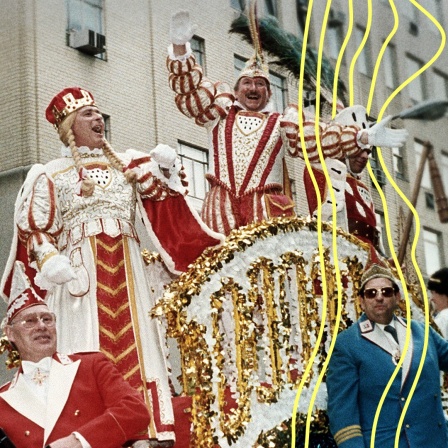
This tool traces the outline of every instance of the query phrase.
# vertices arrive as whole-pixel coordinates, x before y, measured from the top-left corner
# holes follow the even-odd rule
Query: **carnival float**
[[[291,447],[292,435],[294,429],[298,447],[308,438],[310,446],[336,446],[329,433],[326,414],[325,370],[332,342],[336,334],[357,320],[361,311],[356,299],[360,277],[370,255],[370,247],[352,235],[313,220],[296,217],[275,219],[234,230],[221,248],[207,249],[185,273],[168,285],[163,297],[151,313],[163,322],[167,338],[175,339],[179,352],[181,397],[190,397],[187,411],[191,423],[189,446],[201,448],[248,447]],[[411,305],[415,313],[420,313],[417,291],[412,286],[408,289],[412,294]],[[146,258],[151,264],[155,260],[146,252]]]

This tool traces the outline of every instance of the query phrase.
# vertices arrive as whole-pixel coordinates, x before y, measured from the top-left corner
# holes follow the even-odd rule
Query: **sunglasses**
[[[373,288],[365,289],[363,294],[365,298],[370,299],[372,299],[376,297],[379,292],[381,292],[381,295],[386,298],[390,298],[394,296],[395,294],[395,289],[392,287],[384,287],[379,289]]]

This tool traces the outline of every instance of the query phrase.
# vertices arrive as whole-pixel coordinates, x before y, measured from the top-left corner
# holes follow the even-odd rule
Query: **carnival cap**
[[[259,77],[265,79],[268,83],[270,85],[268,65],[264,63],[262,59],[258,55],[254,55],[246,62],[245,66],[240,73],[237,79],[237,84],[240,79],[245,77],[254,78]]]
[[[432,274],[428,281],[428,289],[435,292],[439,294],[448,295],[448,268],[446,267],[439,270]]]
[[[270,86],[269,73],[269,69],[265,61],[264,55],[262,50],[260,37],[258,27],[258,23],[256,13],[256,0],[252,0],[249,9],[249,24],[250,32],[254,49],[254,55],[246,62],[245,66],[240,73],[237,79],[237,83],[244,77],[248,77],[252,78],[259,77],[263,78],[268,82],[268,86]]]
[[[10,324],[11,322],[17,314],[26,309],[38,305],[46,305],[45,300],[40,297],[35,291],[30,282],[25,272],[25,267],[23,263],[17,260],[14,265],[10,297],[7,308],[6,319],[5,317],[6,324]]]
[[[372,246],[370,249],[369,256],[364,269],[360,282],[360,286],[359,291],[362,292],[367,282],[373,279],[378,278],[386,278],[390,280],[398,289],[399,287],[397,280],[392,271],[389,267],[384,260],[379,257],[376,251]]]
[[[68,115],[84,106],[95,105],[95,101],[93,95],[88,91],[79,87],[69,87],[58,93],[51,101],[46,110],[46,119],[57,128]]]

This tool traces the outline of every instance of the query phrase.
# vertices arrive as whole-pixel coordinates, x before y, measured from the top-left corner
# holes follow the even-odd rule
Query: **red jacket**
[[[49,387],[46,407],[31,391],[24,380],[20,369],[15,378],[0,389],[0,425],[17,448],[39,448],[77,431],[88,441],[93,448],[117,448],[123,446],[127,441],[141,438],[146,432],[150,420],[147,408],[139,393],[126,383],[112,363],[100,352],[69,355],[54,354],[49,379]]]

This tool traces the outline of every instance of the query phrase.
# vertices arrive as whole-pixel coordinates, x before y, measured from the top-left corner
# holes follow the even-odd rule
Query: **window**
[[[244,11],[245,7],[245,0],[231,0],[231,7],[239,11]]]
[[[110,120],[110,116],[106,115],[107,114],[102,114],[105,125],[105,137],[108,142],[111,143],[111,133]]]
[[[434,98],[443,99],[448,99],[448,77],[444,74],[440,72],[436,71],[434,71],[433,78],[433,94]]]
[[[205,74],[205,44],[203,39],[196,36],[193,36],[193,37],[190,42],[192,51],[195,57],[198,64],[201,65]]]
[[[188,196],[193,199],[194,208],[200,209],[202,205],[202,202],[208,189],[208,183],[205,178],[208,167],[208,151],[203,149],[179,142],[178,147],[178,153],[187,176],[188,185],[187,188],[189,192]]]
[[[286,106],[286,79],[283,77],[272,72],[270,72],[270,81],[272,94],[271,99],[273,103],[275,110],[279,112],[283,112]]]
[[[289,181],[292,198],[294,202],[296,207],[298,206],[299,200],[297,189],[296,181],[294,179],[290,178],[289,177]]]
[[[364,46],[362,51],[359,56],[357,61],[358,71],[362,74],[367,76],[371,76],[372,71],[371,50],[370,46],[370,42],[371,41],[367,40]],[[364,37],[365,29],[360,27],[356,27],[356,32],[355,32],[357,48],[359,48]]]
[[[303,37],[303,34],[305,29],[307,12],[308,8],[308,0],[296,0],[296,4],[297,20],[299,27],[298,33],[300,37]]]
[[[234,67],[235,79],[237,79],[238,78],[240,73],[243,69],[247,60],[248,59],[244,59],[238,56],[234,56]]]
[[[106,59],[105,44],[105,39],[103,27],[103,0],[66,0],[67,16],[67,44],[84,52],[100,59]]]
[[[403,149],[400,147],[394,147],[392,148],[393,158],[393,167],[395,174],[398,179],[405,179],[404,165],[403,154]]]
[[[440,269],[441,267],[441,254],[440,250],[441,244],[441,237],[439,233],[435,231],[428,229],[423,229],[423,238],[425,258],[426,272],[430,274]]]
[[[381,242],[380,246],[382,246],[389,257],[390,253],[388,246],[385,219],[384,214],[381,212],[375,212],[376,218],[376,224],[379,229],[380,229],[381,235]]]
[[[444,186],[445,194],[448,194],[448,154],[443,152],[442,151],[441,158],[441,164],[440,166],[441,178],[444,182]]]
[[[332,59],[337,60],[339,56],[339,53],[341,49],[343,41],[343,35],[342,22],[336,22],[332,23],[330,20],[326,33],[326,41],[328,50],[328,54]]]
[[[102,18],[103,10],[103,0],[66,0],[68,21],[68,30],[74,30],[89,29],[99,33],[103,34],[103,22]]]
[[[384,69],[385,79],[385,84],[388,88],[393,89],[397,86],[398,74],[396,62],[397,58],[395,46],[389,44],[386,48],[383,57],[382,61]]]
[[[377,181],[380,186],[381,187],[385,185],[386,183],[386,176],[384,172],[378,159],[378,157],[377,150],[375,146],[373,146],[369,161],[370,161],[371,167]],[[372,181],[372,186],[374,186],[373,179]]]
[[[263,3],[263,7],[262,11],[267,15],[271,15],[277,17],[277,9],[276,0],[264,0]]]
[[[417,103],[425,99],[425,82],[424,73],[422,73],[407,86],[407,90],[411,100],[415,103]],[[423,63],[417,59],[409,55],[406,58],[406,64],[407,76],[409,77],[415,74],[423,65]]]
[[[433,196],[433,194],[429,192],[425,192],[425,204],[428,209],[435,210],[434,194]]]

